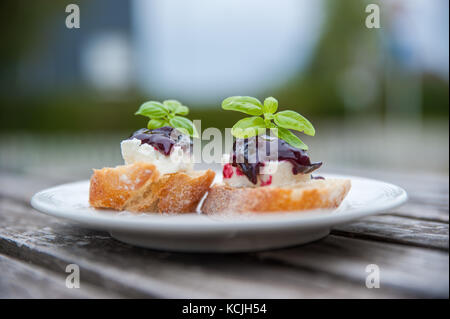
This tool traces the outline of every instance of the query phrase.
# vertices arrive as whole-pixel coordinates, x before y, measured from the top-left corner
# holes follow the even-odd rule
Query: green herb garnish
[[[135,114],[136,115],[142,115],[150,118],[150,119],[147,125],[148,129],[156,129],[165,126],[170,126],[179,130],[184,133],[186,133],[191,136],[198,136],[197,132],[192,122],[187,118],[182,116],[189,114],[189,108],[176,100],[166,100],[162,103],[155,101],[150,101],[143,103]]]
[[[232,128],[231,133],[237,138],[246,138],[265,133],[266,129],[271,129],[276,134],[278,138],[282,139],[294,147],[307,150],[308,146],[302,142],[299,138],[290,131],[290,129],[302,132],[311,136],[315,136],[315,130],[312,124],[303,116],[296,112],[288,110],[276,113],[278,106],[278,102],[275,98],[271,97],[266,98],[263,104],[256,98],[245,96],[233,96],[225,99],[222,103],[223,110],[230,110],[242,112],[254,116],[244,118],[238,121]]]

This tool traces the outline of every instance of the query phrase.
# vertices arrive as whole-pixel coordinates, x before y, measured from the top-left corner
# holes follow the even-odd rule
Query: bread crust
[[[134,163],[136,164],[118,166],[111,168],[94,169],[90,182],[89,202],[93,207],[100,208],[112,208],[117,210],[121,210],[125,209],[127,201],[134,196],[139,189],[146,188],[158,178],[159,174],[154,165],[145,163]]]
[[[199,202],[209,189],[215,177],[215,173],[210,169],[205,171],[196,171],[189,174],[183,173],[166,174],[162,176],[136,196],[129,200],[126,206],[127,210],[135,212],[153,212],[176,213],[188,213],[195,212]]]
[[[338,179],[331,179],[329,180],[313,180],[310,182],[298,184],[292,187],[280,188],[263,187],[251,188],[235,188],[224,185],[217,185],[212,187],[202,206],[202,212],[209,214],[228,212],[270,212],[293,211],[300,211],[318,209],[328,209],[337,208],[341,203],[351,188],[351,184],[350,180]]]
[[[170,174],[160,175],[158,171],[154,165],[145,163],[138,162],[133,164],[95,170],[91,178],[89,201],[91,205],[96,208],[111,208],[117,210],[127,210],[133,212],[157,212],[161,213],[172,212],[183,213],[194,212],[200,200],[208,190],[216,174],[211,170],[186,173],[181,172]]]

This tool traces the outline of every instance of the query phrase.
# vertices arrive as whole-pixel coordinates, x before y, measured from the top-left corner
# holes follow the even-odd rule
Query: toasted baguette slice
[[[215,173],[210,169],[205,171],[195,171],[188,173],[184,173],[180,172],[176,173],[163,175],[150,185],[128,200],[126,204],[126,209],[130,211],[139,212],[163,212],[184,213],[195,212],[199,202],[209,189],[215,177]]]
[[[159,173],[154,165],[145,163],[134,163],[136,164],[119,166],[112,168],[95,169],[90,181],[90,188],[89,201],[92,206],[98,208],[112,208],[118,210],[122,210],[126,208],[127,202],[142,190],[148,188],[159,177]]]
[[[341,203],[351,188],[351,184],[350,180],[336,179],[330,179],[326,180],[312,180],[308,182],[294,185],[290,187],[276,188],[268,187],[248,188],[235,188],[224,185],[217,185],[212,187],[202,206],[202,212],[209,214],[228,212],[269,212],[290,211],[320,209],[329,209],[338,207]]]
[[[118,210],[126,210],[134,212],[175,212],[179,213],[194,212],[199,202],[203,196],[208,190],[214,178],[214,172],[210,170],[187,173],[178,173],[168,174],[160,176],[158,171],[154,165],[145,163],[136,163],[129,165],[118,166],[114,168],[104,168],[99,170],[95,170],[91,178],[89,203],[94,207],[99,208],[110,208]]]

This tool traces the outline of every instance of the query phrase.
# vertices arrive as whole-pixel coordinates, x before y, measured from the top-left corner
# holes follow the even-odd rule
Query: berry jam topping
[[[236,169],[236,175],[239,176],[244,176],[244,174],[238,166]]]
[[[259,185],[264,186],[269,186],[272,182],[272,177],[270,174],[269,176],[266,180],[262,181],[264,180],[261,180],[261,184]]]
[[[227,179],[232,177],[233,175],[233,169],[231,165],[232,164],[225,164],[223,168],[223,177]]]
[[[192,142],[189,137],[183,134],[177,130],[171,127],[167,126],[152,130],[143,128],[133,133],[128,139],[137,139],[141,141],[141,143],[150,145],[163,154],[167,156],[170,154],[172,149],[175,144],[180,145],[183,150],[185,151],[190,149],[192,145]]]
[[[233,145],[232,160],[231,165],[238,168],[253,184],[257,185],[257,178],[260,173],[260,168],[264,166],[264,162],[273,161],[289,161],[292,165],[292,171],[294,175],[301,174],[308,174],[319,168],[323,162],[311,163],[310,159],[305,150],[295,148],[283,140],[265,135],[245,139],[236,139]]]

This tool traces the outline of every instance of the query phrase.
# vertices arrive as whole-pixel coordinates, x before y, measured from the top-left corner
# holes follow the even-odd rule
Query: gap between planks
[[[3,204],[0,216],[4,227],[0,234],[0,249],[14,256],[60,272],[67,263],[77,262],[83,270],[85,279],[111,291],[117,291],[128,296],[153,297],[269,297],[287,298],[294,297],[442,297],[448,296],[448,254],[431,250],[331,236],[319,242],[288,249],[249,254],[216,255],[210,254],[183,254],[165,253],[132,247],[115,241],[103,233],[89,231],[65,224],[21,206],[13,209],[16,204],[10,203],[8,208]],[[383,289],[371,290],[364,287],[365,274],[364,267],[369,263],[378,263],[384,271]],[[256,260],[270,260],[271,264],[261,263]]]

